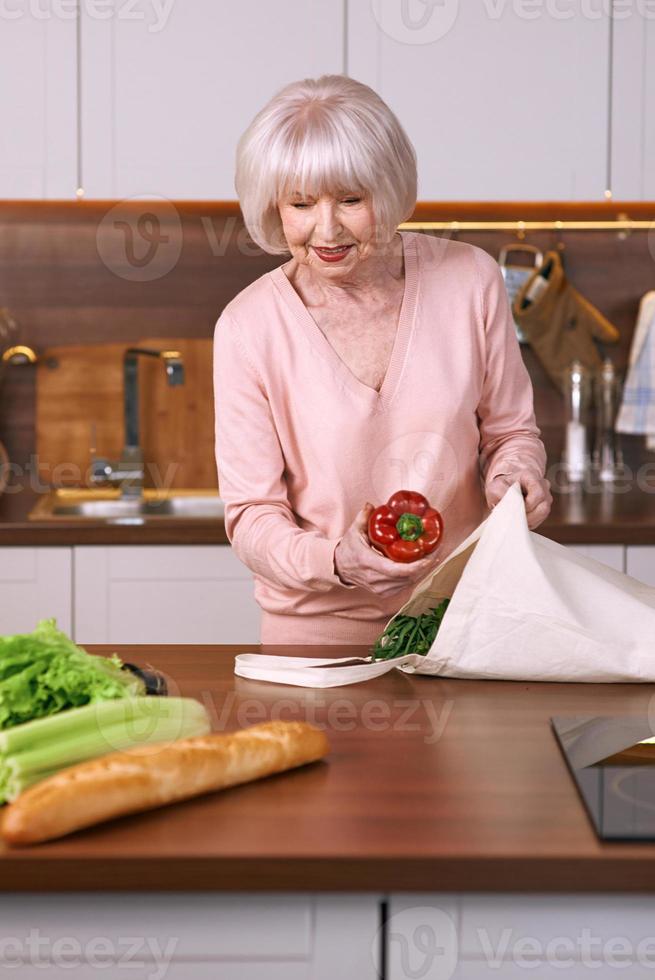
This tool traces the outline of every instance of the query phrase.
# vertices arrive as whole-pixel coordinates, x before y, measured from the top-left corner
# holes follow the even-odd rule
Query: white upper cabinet
[[[617,201],[655,199],[655,3],[651,0],[578,3],[546,0],[119,0],[0,0],[0,198],[74,198],[80,184],[87,198],[166,197],[173,199],[234,199],[234,158],[237,140],[254,115],[279,88],[295,79],[344,72],[371,85],[395,110],[415,145],[419,156],[419,200],[603,200],[608,185]]]
[[[356,0],[349,4],[348,45],[348,74],[371,85],[394,110],[416,148],[419,165],[419,200],[602,200],[606,188],[608,139],[609,23],[606,4],[551,3],[528,0],[442,0],[436,3],[422,0]]]
[[[653,200],[655,196],[655,3],[642,3],[617,5],[614,16],[613,42],[612,129],[612,188],[616,200]]]
[[[9,2],[0,5],[0,199],[76,198],[77,99],[76,78],[76,34],[75,7],[70,3],[43,3]]]
[[[232,3],[227,0],[140,0],[136,3],[115,0],[102,6],[111,14],[106,20],[92,14],[93,5],[83,5],[82,36],[82,151],[85,198],[113,198],[162,196],[175,199],[235,199],[234,159],[237,140],[254,115],[277,90],[296,79],[343,71],[343,4],[334,0],[241,0]]]

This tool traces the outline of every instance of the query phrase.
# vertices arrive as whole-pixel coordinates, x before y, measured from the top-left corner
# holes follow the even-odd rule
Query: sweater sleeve
[[[530,470],[540,477],[544,476],[546,465],[546,452],[535,420],[532,384],[521,355],[506,287],[498,263],[482,249],[475,249],[479,286],[480,308],[486,348],[485,375],[477,411],[480,436],[480,464],[484,482],[487,486],[495,477],[522,469]]]
[[[247,352],[237,326],[229,314],[224,311],[217,322],[214,334],[213,363],[215,423],[215,447],[220,495],[224,503],[226,535],[239,559],[255,573],[277,585],[305,592],[326,592],[335,587],[350,588],[335,574],[334,551],[340,539],[329,539],[318,532],[302,530],[297,524],[288,500],[284,476],[285,462],[263,381]]]

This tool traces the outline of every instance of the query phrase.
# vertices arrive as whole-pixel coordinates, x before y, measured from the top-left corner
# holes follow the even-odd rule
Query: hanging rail
[[[655,235],[655,220],[639,220],[623,218],[612,220],[524,220],[459,221],[455,220],[441,221],[408,221],[398,226],[402,230],[417,230],[468,231],[508,231],[517,233],[519,236],[530,231],[578,231],[582,230],[628,232],[639,230],[651,230]]]

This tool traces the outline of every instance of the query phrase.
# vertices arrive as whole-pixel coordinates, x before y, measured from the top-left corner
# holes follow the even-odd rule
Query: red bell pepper
[[[435,550],[443,532],[443,521],[439,512],[431,507],[427,499],[421,493],[402,490],[393,494],[386,504],[380,505],[371,512],[368,522],[368,534],[370,542],[392,560],[407,563],[423,558]]]

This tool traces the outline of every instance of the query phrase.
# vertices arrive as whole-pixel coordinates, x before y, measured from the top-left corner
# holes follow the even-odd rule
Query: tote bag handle
[[[235,674],[245,678],[295,686],[318,688],[336,687],[362,682],[383,675],[396,668],[404,665],[417,666],[424,658],[419,654],[411,654],[397,658],[372,662],[369,658],[345,658],[331,659],[272,656],[260,654],[246,653],[235,657]]]

